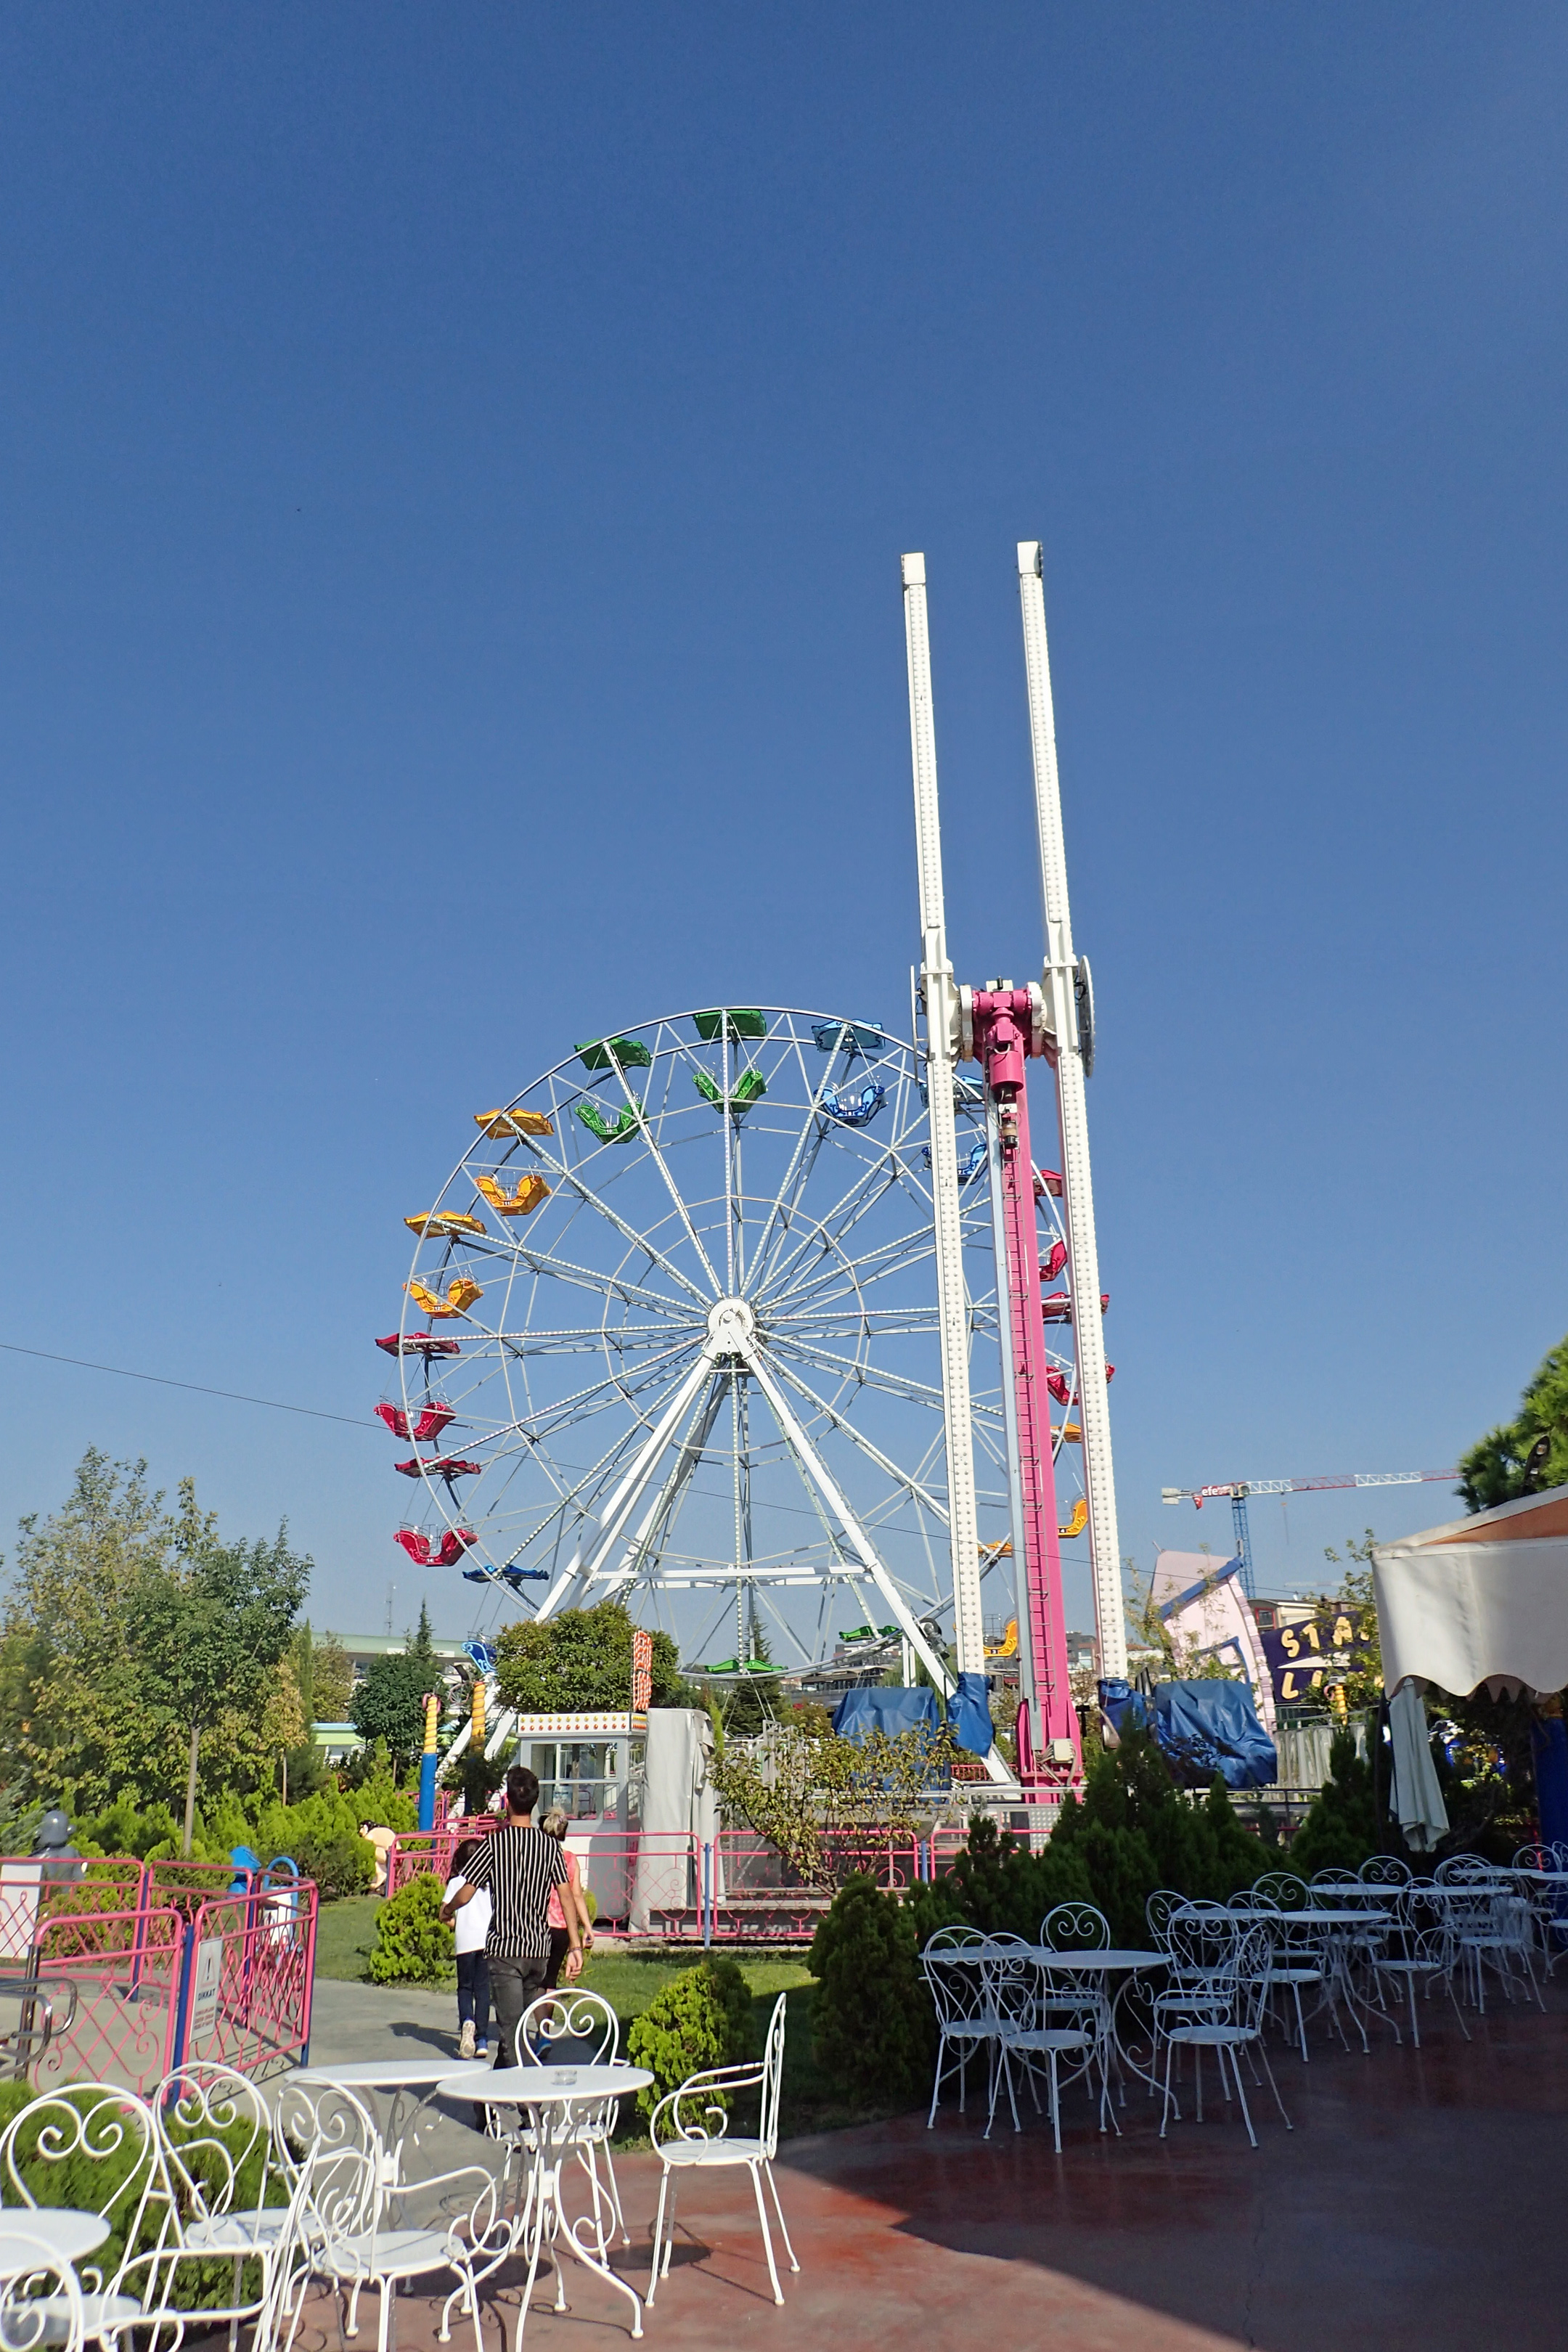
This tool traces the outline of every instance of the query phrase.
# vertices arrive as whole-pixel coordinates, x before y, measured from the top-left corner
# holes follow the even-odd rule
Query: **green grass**
[[[381,1898],[371,1895],[345,1897],[321,1906],[318,1916],[315,1965],[318,1974],[332,1979],[364,1980]]]

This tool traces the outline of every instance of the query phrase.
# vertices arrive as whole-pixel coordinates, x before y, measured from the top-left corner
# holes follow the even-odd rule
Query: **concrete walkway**
[[[314,2064],[331,2064],[379,2058],[412,2043],[456,2055],[458,2032],[456,1995],[414,1988],[390,1988],[318,1976],[314,1986],[310,2057]]]
[[[921,2117],[785,2144],[776,2173],[803,2271],[784,2278],[785,2309],[772,2305],[747,2175],[720,2175],[685,2189],[674,2266],[646,2329],[689,2352],[729,2352],[755,2341],[774,2352],[858,2352],[903,2344],[942,2352],[1073,2346],[1075,2352],[1321,2352],[1325,2345],[1388,2352],[1468,2352],[1497,2341],[1514,2352],[1559,2352],[1568,2335],[1558,2262],[1564,2111],[1568,2111],[1568,1997],[1552,1989],[1547,2014],[1519,2007],[1471,2022],[1472,2044],[1434,2002],[1428,2047],[1394,2049],[1384,2031],[1369,2058],[1315,2044],[1310,2066],[1277,2050],[1275,2066],[1295,2128],[1288,2134],[1263,2093],[1255,2105],[1260,2146],[1255,2154],[1235,2119],[1174,2125],[1162,2143],[1155,2105],[1130,2096],[1121,2140],[1099,2137],[1081,2091],[1068,2095],[1060,2159],[1041,2120],[982,2141],[980,2120],[945,2112],[931,2134]],[[568,2263],[566,2316],[547,2309],[554,2286],[542,2279],[524,2343],[574,2352],[626,2342],[625,2305]],[[659,2168],[649,2156],[629,2156],[618,2167],[634,2244],[614,2258],[628,2282],[644,2288]],[[487,2290],[484,2352],[511,2344],[520,2278],[511,2265]],[[401,2352],[434,2346],[434,2305],[411,2296],[398,2307]],[[330,2308],[314,2306],[301,2352],[332,2352],[338,2338]],[[439,2031],[423,2017],[403,2021],[406,2032]]]

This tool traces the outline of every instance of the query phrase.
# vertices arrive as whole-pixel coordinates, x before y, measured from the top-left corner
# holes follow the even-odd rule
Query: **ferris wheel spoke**
[[[656,1424],[649,1427],[608,1503],[585,1559],[581,1537],[562,1580],[547,1592],[537,1614],[542,1622],[571,1592],[585,1591],[600,1561],[613,1550],[669,1444],[675,1430],[713,1367],[711,1355],[706,1344]]]
[[[640,1234],[606,1202],[601,1193],[586,1182],[575,1167],[563,1160],[553,1162],[562,1183],[570,1185],[584,1205],[594,1210],[639,1254],[645,1255],[699,1305],[705,1315],[710,1300],[674,1261],[667,1256],[649,1237]],[[514,1245],[520,1257],[527,1261],[527,1249],[520,1243]],[[675,1301],[659,1299],[669,1311],[679,1311]]]
[[[668,1541],[687,1491],[702,1457],[724,1397],[726,1381],[716,1371],[705,1394],[700,1394],[675,1461],[659,1493],[616,1570],[605,1578],[611,1593],[643,1571],[649,1555],[655,1555]]]
[[[706,1249],[691,1220],[684,1197],[674,1181],[652,1121],[628,1083],[622,1065],[616,1060],[614,1065],[626,1101],[639,1120],[645,1145],[689,1242],[712,1285],[712,1297],[721,1296],[719,1280]],[[678,1045],[677,1053],[684,1056],[684,1045]],[[694,1286],[690,1286],[694,1297],[701,1297]]]
[[[826,1125],[820,1114],[820,1086],[812,1101],[813,1116],[808,1116],[773,1200],[761,1221],[752,1259],[753,1289],[767,1281],[770,1257],[776,1252],[788,1230],[789,1209],[803,1197],[826,1139]],[[824,1087],[830,1081],[825,1076],[820,1085]]]
[[[672,1369],[697,1341],[689,1340],[684,1346],[669,1349],[640,1368],[635,1380],[625,1373],[609,1373],[603,1379],[532,1410],[526,1423],[519,1419],[492,1433],[491,1440],[514,1434],[531,1444],[545,1443],[563,1428],[574,1426],[621,1402],[647,1426],[649,1416],[637,1401],[645,1390],[667,1386]]]
[[[626,1353],[658,1344],[671,1345],[685,1338],[698,1339],[698,1332],[687,1324],[670,1324],[629,1329],[624,1326],[605,1325],[570,1328],[524,1328],[520,1334],[502,1330],[494,1335],[507,1357],[529,1358],[596,1351],[610,1348]]]
[[[939,1386],[847,1358],[803,1341],[774,1337],[771,1344],[775,1352],[792,1354],[799,1360],[837,1373],[844,1380],[941,1410],[943,1399]],[[976,1404],[976,1412],[987,1410]]]
[[[606,1273],[560,1258],[552,1253],[519,1240],[511,1245],[514,1261],[534,1274],[554,1277],[571,1286],[620,1299],[626,1306],[647,1307],[676,1318],[688,1312],[679,1301],[614,1273]],[[693,1293],[705,1318],[709,1302]]]
[[[886,1475],[946,1527],[948,1515],[946,1503],[933,1490],[894,1463],[866,1433],[812,1387],[775,1348],[768,1352],[780,1378],[856,1445]]]
[[[794,1314],[769,1314],[766,1329],[805,1337],[859,1332],[877,1337],[929,1336],[938,1329],[933,1311],[912,1307],[906,1308],[846,1305],[842,1307],[826,1306]]]
[[[771,1323],[780,1308],[801,1307],[808,1304],[830,1305],[860,1296],[870,1286],[907,1275],[933,1256],[930,1245],[912,1239],[898,1239],[878,1245],[855,1260],[835,1254],[825,1256],[825,1262],[805,1271],[799,1281],[788,1291],[769,1301],[763,1311]]]
[[[897,1178],[890,1171],[890,1155],[886,1150],[866,1166],[828,1211],[803,1223],[794,1251],[777,1255],[764,1287],[756,1288],[752,1294],[760,1306],[777,1297],[788,1286],[795,1270],[814,1247],[825,1252],[837,1246],[845,1233],[883,1201]]]
[[[955,1687],[942,1658],[934,1652],[872,1542],[868,1533],[793,1412],[769,1364],[760,1353],[750,1357],[752,1370],[781,1429],[817,1485],[827,1508],[837,1520],[851,1549],[881,1591],[938,1688],[945,1696]]]

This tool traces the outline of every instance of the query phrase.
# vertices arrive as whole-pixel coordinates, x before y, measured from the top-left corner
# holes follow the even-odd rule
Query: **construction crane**
[[[1231,1501],[1237,1553],[1240,1559],[1243,1587],[1249,1601],[1257,1598],[1247,1500],[1250,1495],[1285,1495],[1319,1491],[1373,1488],[1452,1480],[1459,1474],[1452,1468],[1391,1474],[1353,1474],[1301,1478],[1220,1482],[1194,1489],[1163,1488],[1162,1502],[1172,1506],[1190,1499],[1200,1509],[1205,1500],[1227,1498]]]

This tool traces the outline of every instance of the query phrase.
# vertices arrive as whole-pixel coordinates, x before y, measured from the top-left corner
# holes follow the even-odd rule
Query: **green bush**
[[[821,2074],[858,2103],[896,2109],[917,2099],[928,2075],[934,2042],[933,2017],[919,1970],[919,1943],[913,1906],[880,1890],[869,1875],[848,1878],[816,1930],[807,1966],[818,1981],[812,2010],[814,2057]]]
[[[741,2063],[753,2053],[752,1997],[738,1963],[712,1955],[670,1981],[630,2026],[626,2050],[633,2063],[650,2069],[655,2082],[637,2095],[643,2113],[650,2113],[659,2099],[696,2072]],[[728,2108],[728,2099],[716,2094],[710,2104]]]
[[[300,1840],[294,1855],[302,1876],[316,1883],[321,1901],[327,1902],[368,1892],[374,1879],[375,1861],[374,1848],[356,1831],[324,1840],[310,1834]]]
[[[904,1899],[921,1947],[938,1927],[964,1922],[988,1934],[1006,1932],[1035,1939],[1045,1913],[1060,1902],[1094,1900],[1092,1886],[1080,1856],[1053,1841],[1036,1855],[985,1816],[974,1816],[967,1842],[939,1878],[910,1889]]]
[[[455,1939],[452,1927],[441,1921],[442,1883],[434,1874],[426,1873],[416,1876],[379,1908],[368,1967],[371,1979],[379,1983],[406,1982],[434,1984],[450,1978],[455,1969]]]

